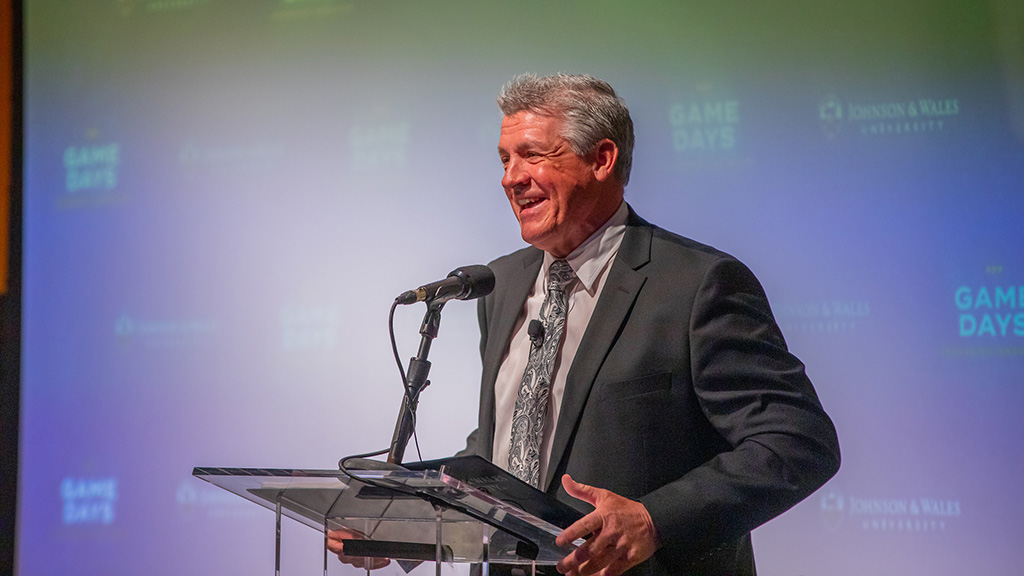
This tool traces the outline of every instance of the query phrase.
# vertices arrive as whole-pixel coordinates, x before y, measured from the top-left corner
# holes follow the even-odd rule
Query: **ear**
[[[595,151],[594,162],[594,172],[595,178],[599,181],[606,181],[612,177],[618,156],[618,148],[616,144],[609,139],[603,139],[597,143]]]

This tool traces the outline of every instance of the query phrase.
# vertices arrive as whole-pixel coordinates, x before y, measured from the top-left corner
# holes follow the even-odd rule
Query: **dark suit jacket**
[[[789,352],[759,282],[745,266],[730,256],[647,223],[630,210],[627,229],[592,318],[569,371],[544,488],[564,501],[585,510],[587,505],[566,495],[559,480],[564,475],[644,503],[664,544],[654,558],[633,570],[638,574],[754,574],[749,531],[804,499],[832,476],[839,467],[839,447],[834,427],[820,404],[801,362]],[[467,451],[491,458],[494,429],[494,382],[527,295],[539,272],[543,253],[528,247],[493,262],[496,290],[479,303],[483,368],[479,428],[469,437]]]

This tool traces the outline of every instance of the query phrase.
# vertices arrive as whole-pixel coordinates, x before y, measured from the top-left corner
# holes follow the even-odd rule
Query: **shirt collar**
[[[596,288],[597,281],[602,271],[611,259],[615,256],[620,245],[625,231],[628,214],[627,203],[623,201],[615,213],[597,230],[586,240],[565,258],[579,279],[585,289],[592,294]],[[549,253],[545,252],[543,267],[545,277],[551,264],[557,259]]]

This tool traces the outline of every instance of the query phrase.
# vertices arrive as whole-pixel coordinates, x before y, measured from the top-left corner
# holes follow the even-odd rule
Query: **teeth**
[[[518,204],[522,207],[539,201],[541,199],[518,199]]]

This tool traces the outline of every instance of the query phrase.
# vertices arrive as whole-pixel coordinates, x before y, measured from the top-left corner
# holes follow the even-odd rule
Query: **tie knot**
[[[555,260],[550,266],[549,271],[548,290],[564,291],[567,286],[577,277],[571,267],[566,260]]]

